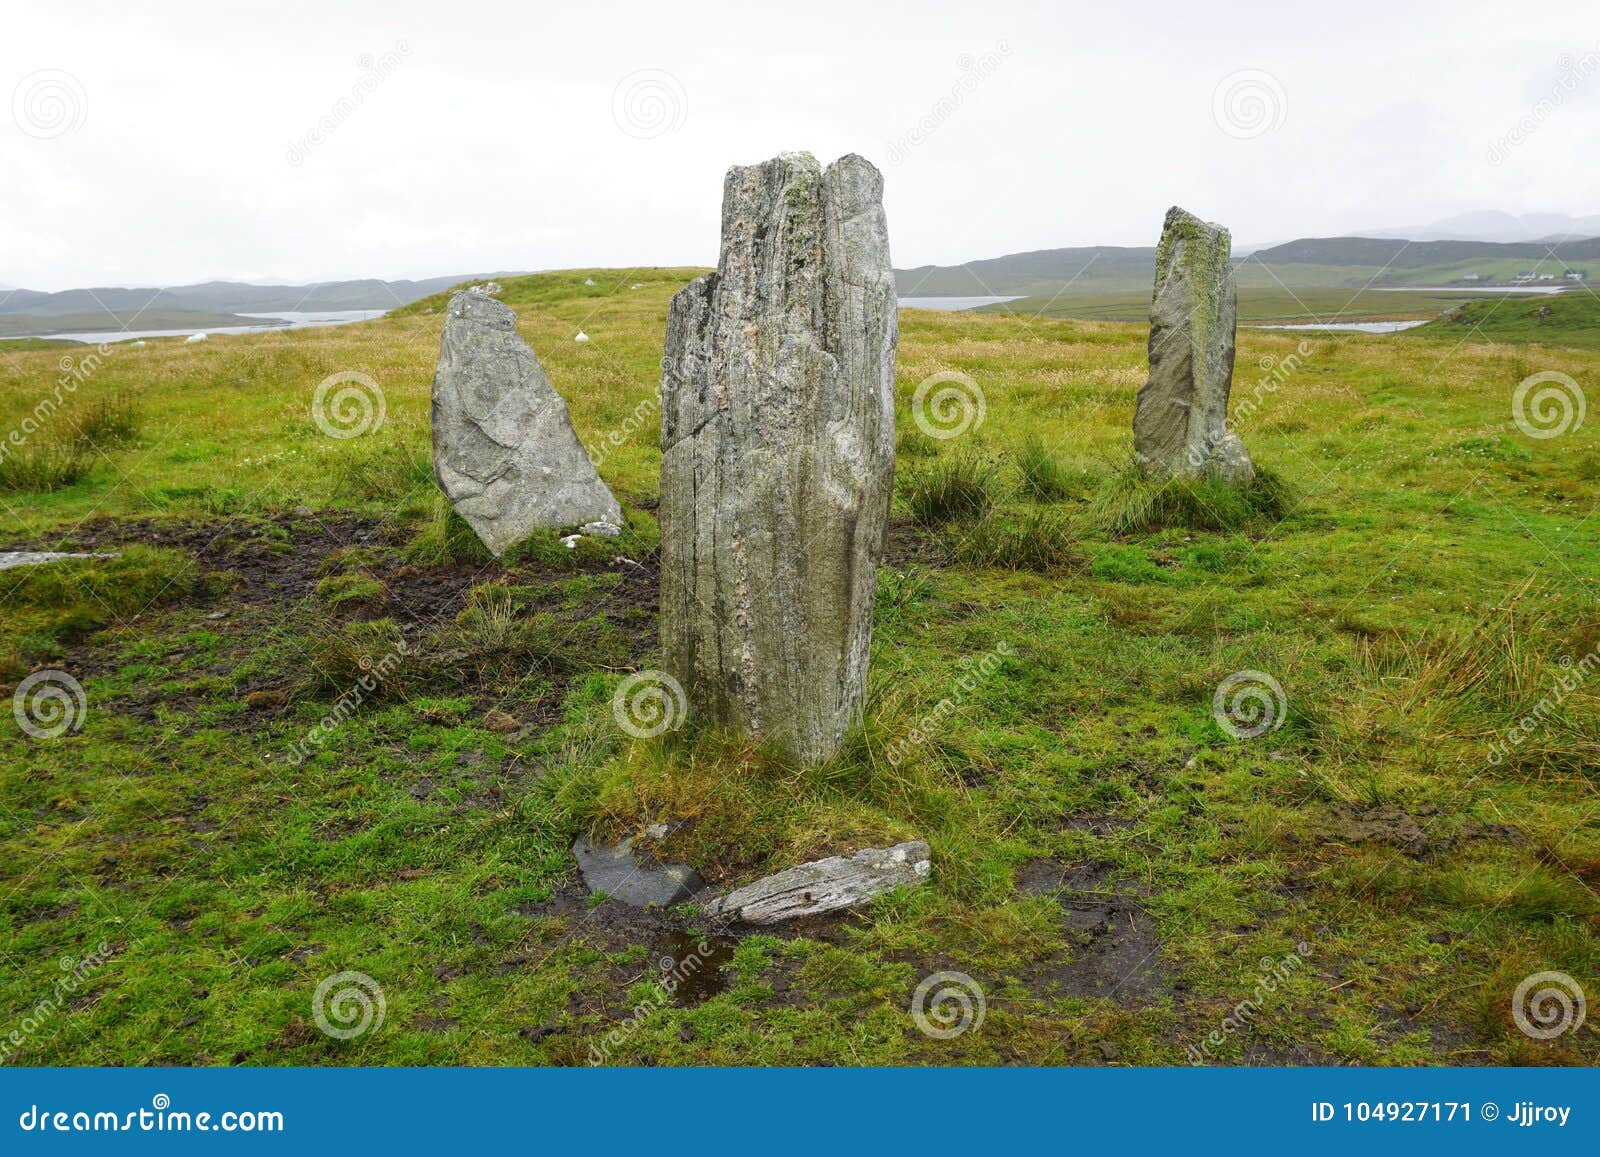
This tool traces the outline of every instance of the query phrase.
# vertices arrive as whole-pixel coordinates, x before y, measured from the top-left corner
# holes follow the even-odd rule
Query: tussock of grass
[[[870,724],[833,761],[816,768],[795,768],[767,750],[719,729],[684,729],[673,742],[631,744],[586,784],[571,788],[587,798],[576,810],[590,815],[597,829],[610,834],[633,834],[651,823],[686,821],[664,850],[669,858],[687,858],[718,882],[742,882],[762,873],[820,857],[919,838],[932,839],[947,856],[971,836],[964,828],[978,818],[960,809],[966,792],[959,779],[932,757],[891,764],[885,753],[894,736]]]
[[[1090,517],[1094,524],[1110,534],[1124,534],[1172,527],[1229,532],[1254,524],[1273,523],[1288,515],[1296,499],[1288,482],[1270,469],[1256,465],[1254,480],[1244,484],[1178,479],[1161,482],[1144,479],[1132,465],[1113,474],[1093,498]]]
[[[997,468],[994,463],[972,454],[963,455],[937,462],[928,469],[909,475],[905,489],[905,497],[914,520],[923,526],[935,526],[959,519],[980,518],[991,510],[997,501]]]
[[[342,460],[336,490],[339,495],[360,501],[379,501],[391,503],[401,503],[413,496],[418,489],[435,485],[431,461],[426,453],[414,452],[402,446],[389,444],[364,454],[354,453]]]
[[[75,441],[80,444],[109,449],[131,445],[139,441],[144,419],[142,407],[136,396],[126,393],[120,393],[88,403],[74,419]]]
[[[49,442],[36,442],[13,448],[0,448],[5,451],[0,458],[0,490],[27,493],[47,493],[74,485],[88,475],[94,463],[94,456],[75,446]]]
[[[1047,448],[1038,436],[1029,436],[1016,452],[1015,459],[1022,494],[1034,501],[1050,503],[1059,501],[1075,492],[1074,476]]]
[[[1060,511],[1036,510],[1022,515],[1009,511],[993,511],[974,522],[951,532],[954,559],[962,565],[977,567],[994,567],[1016,570],[1050,571],[1082,568],[1085,559],[1075,548],[1077,535],[1071,520]]]
[[[315,592],[317,598],[329,611],[344,614],[359,613],[379,615],[388,603],[388,590],[382,581],[368,574],[357,572],[329,575],[318,582]]]
[[[469,525],[455,511],[443,493],[434,490],[423,499],[419,512],[407,511],[416,528],[404,551],[407,560],[427,565],[444,565],[452,563],[469,563],[482,564],[492,562],[493,556]]]

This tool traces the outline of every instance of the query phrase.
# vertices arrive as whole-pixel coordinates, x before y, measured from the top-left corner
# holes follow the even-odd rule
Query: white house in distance
[[[1468,282],[1476,282],[1482,279],[1479,273],[1473,272],[1463,274],[1461,280]]]
[[[1585,279],[1585,272],[1578,270],[1568,269],[1564,271],[1564,279],[1571,282],[1583,282]]]

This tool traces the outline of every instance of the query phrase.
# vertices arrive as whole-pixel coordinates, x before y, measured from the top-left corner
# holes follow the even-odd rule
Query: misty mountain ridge
[[[214,281],[193,285],[162,288],[101,287],[48,292],[14,289],[0,303],[0,316],[24,315],[43,319],[108,312],[120,315],[126,313],[234,315],[261,313],[392,309],[476,278],[472,275],[451,275],[421,280],[360,279],[301,286],[247,284],[242,282]]]
[[[1500,242],[1559,241],[1600,236],[1600,213],[1578,216],[1556,213],[1534,213],[1518,215],[1496,210],[1482,210],[1455,215],[1424,225],[1370,228],[1357,231],[1360,236],[1418,241],[1468,240]]]

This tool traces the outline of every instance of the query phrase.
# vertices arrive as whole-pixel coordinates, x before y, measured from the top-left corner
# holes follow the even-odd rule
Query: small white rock
[[[590,341],[590,339],[586,333],[581,330],[576,336],[574,340],[580,343],[586,343]]]
[[[618,537],[621,533],[621,526],[605,521],[596,521],[582,525],[579,530],[582,534],[601,537]]]
[[[560,539],[561,543],[569,550],[574,549],[579,539],[584,536],[577,534],[571,534]]]

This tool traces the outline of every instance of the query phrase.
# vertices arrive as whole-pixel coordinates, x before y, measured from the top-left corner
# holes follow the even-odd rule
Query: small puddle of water
[[[655,943],[653,949],[659,974],[658,981],[663,984],[674,983],[672,997],[678,1005],[690,1007],[703,1003],[728,988],[728,976],[723,967],[731,963],[739,941],[735,937],[712,935],[701,937],[682,930],[674,930]]]

